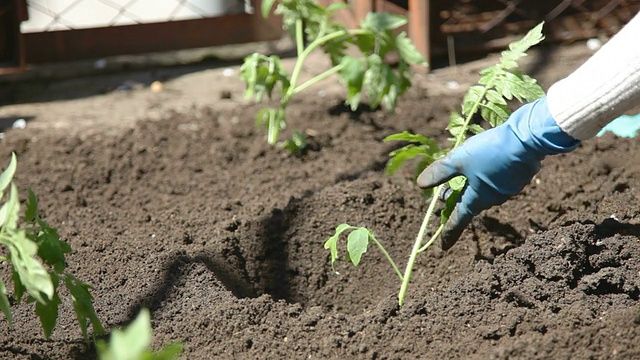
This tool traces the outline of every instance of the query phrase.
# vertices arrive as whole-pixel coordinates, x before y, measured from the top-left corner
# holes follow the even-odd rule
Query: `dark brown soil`
[[[1,160],[15,150],[20,161],[17,182],[23,194],[30,187],[39,195],[44,216],[75,249],[68,259],[70,271],[95,286],[96,310],[109,328],[127,324],[143,306],[152,310],[156,347],[178,340],[185,343],[185,359],[307,359],[318,358],[417,359],[475,358],[480,359],[533,358],[543,359],[640,358],[640,142],[608,136],[584,143],[576,152],[546,159],[542,170],[523,193],[503,205],[479,215],[457,245],[447,254],[433,247],[419,259],[405,308],[396,308],[397,278],[381,254],[372,247],[357,269],[340,261],[337,274],[332,271],[322,244],[340,222],[370,227],[403,266],[427,205],[411,179],[411,169],[393,177],[382,174],[387,155],[394,145],[380,143],[386,135],[407,129],[442,139],[448,112],[461,101],[457,96],[428,97],[416,90],[404,99],[396,116],[373,110],[352,114],[341,105],[341,99],[306,98],[291,105],[291,128],[315,130],[311,152],[297,158],[267,147],[263,132],[252,127],[257,106],[238,105],[231,110],[200,109],[139,123],[134,129],[115,135],[72,136],[39,130],[10,131],[2,142]],[[64,303],[58,326],[50,340],[45,340],[30,305],[14,305],[15,327],[11,329],[0,319],[0,357],[10,359],[95,359],[94,349],[84,346],[69,303]]]

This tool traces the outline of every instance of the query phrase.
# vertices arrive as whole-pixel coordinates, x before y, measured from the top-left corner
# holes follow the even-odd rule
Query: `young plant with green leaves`
[[[477,113],[492,126],[498,126],[507,120],[511,113],[507,102],[514,99],[523,102],[530,102],[544,96],[544,91],[534,79],[518,71],[518,60],[525,56],[528,49],[544,39],[541,23],[526,34],[524,38],[509,45],[509,49],[502,52],[499,63],[481,71],[478,83],[470,88],[464,96],[460,113],[453,111],[447,128],[452,136],[449,140],[450,146],[442,148],[432,139],[422,135],[405,132],[389,136],[383,141],[404,141],[410,143],[391,153],[386,169],[389,174],[396,172],[404,163],[411,159],[418,159],[416,175],[423,171],[427,166],[464,142],[469,133],[478,134],[485,130],[482,126],[473,122]],[[330,250],[332,267],[338,257],[338,242],[342,233],[348,233],[347,242],[347,260],[356,265],[360,263],[362,255],[366,252],[369,242],[373,242],[381,251],[388,260],[401,281],[398,297],[400,307],[403,304],[417,257],[431,246],[440,235],[464,188],[466,180],[465,176],[459,176],[432,190],[430,203],[408,258],[404,272],[400,272],[398,265],[375,237],[373,231],[366,228],[342,224],[337,227],[335,233],[326,242],[324,247]],[[425,242],[429,225],[445,189],[450,189],[440,216],[440,224]]]
[[[61,284],[67,288],[83,337],[88,341],[88,324],[92,325],[94,334],[104,334],[104,330],[93,306],[93,298],[90,292],[91,286],[80,280],[66,270],[65,254],[72,252],[70,245],[60,239],[57,229],[52,227],[39,217],[37,197],[29,190],[25,206],[24,216],[20,218],[20,204],[17,188],[13,181],[17,165],[16,156],[12,155],[11,162],[0,176],[0,199],[7,197],[0,210],[0,244],[4,251],[0,259],[12,267],[12,279],[14,287],[13,296],[18,304],[25,296],[28,303],[35,303],[35,311],[40,320],[46,337],[50,336],[57,322],[59,306],[61,302],[58,291]],[[12,324],[12,313],[5,283],[0,279],[0,308],[8,320]]]
[[[426,62],[417,50],[405,32],[396,33],[396,29],[407,23],[406,19],[399,15],[384,13],[369,13],[357,29],[348,29],[343,25],[330,20],[337,10],[348,6],[342,3],[334,3],[327,7],[320,6],[315,0],[279,0],[275,13],[283,16],[283,27],[292,34],[295,40],[297,52],[296,62],[290,75],[284,68],[280,58],[276,55],[269,56],[257,53],[252,54],[245,59],[240,72],[240,78],[246,82],[245,96],[260,102],[266,98],[272,99],[275,90],[280,92],[279,107],[261,109],[256,116],[256,125],[266,127],[268,144],[277,145],[280,131],[286,128],[286,110],[293,96],[332,75],[337,74],[347,89],[347,97],[346,102],[352,110],[356,110],[365,95],[372,109],[382,105],[391,112],[395,107],[398,99],[411,85],[411,65],[425,66]],[[331,67],[303,83],[299,83],[303,65],[313,51],[321,48],[331,61]],[[281,143],[281,147],[287,148],[294,153],[303,149],[307,142],[300,139],[305,135],[298,133],[294,138]],[[264,16],[268,16],[276,0],[263,0],[261,9]],[[390,66],[384,59],[392,53],[398,54],[398,64],[394,67]],[[358,50],[360,55],[356,57],[347,55],[347,50],[350,46]]]
[[[109,342],[97,340],[96,344],[99,360],[169,360],[176,359],[182,352],[182,344],[177,342],[169,345],[156,352],[152,352],[151,348],[153,333],[151,325],[150,312],[146,309],[142,309],[134,321],[125,328],[114,330],[111,334]]]

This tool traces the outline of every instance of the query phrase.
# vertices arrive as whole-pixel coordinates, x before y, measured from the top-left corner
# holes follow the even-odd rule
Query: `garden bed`
[[[151,309],[156,346],[183,340],[186,359],[236,358],[310,359],[319,358],[407,359],[422,358],[640,358],[640,141],[607,135],[582,144],[575,152],[545,159],[542,170],[522,193],[501,206],[482,213],[449,253],[432,247],[417,263],[405,307],[397,309],[398,278],[382,255],[371,247],[360,268],[337,262],[338,274],[332,271],[323,242],[341,222],[370,227],[403,267],[426,207],[408,169],[390,178],[382,172],[392,145],[380,141],[389,134],[408,129],[444,140],[448,113],[460,104],[460,97],[413,90],[401,102],[395,116],[376,111],[349,112],[340,96],[308,96],[290,104],[290,126],[314,134],[308,153],[295,158],[267,146],[264,132],[253,127],[257,106],[242,102],[219,110],[215,105],[168,113],[115,133],[72,134],[38,128],[9,132],[2,142],[1,157],[7,164],[11,150],[18,154],[17,182],[21,190],[31,187],[39,197],[44,217],[73,247],[68,269],[94,286],[96,312],[110,328],[128,323],[143,306]],[[0,358],[93,359],[96,352],[83,344],[70,304],[63,303],[59,323],[51,339],[46,341],[30,305],[13,306],[15,326],[11,331],[4,319],[0,320]]]

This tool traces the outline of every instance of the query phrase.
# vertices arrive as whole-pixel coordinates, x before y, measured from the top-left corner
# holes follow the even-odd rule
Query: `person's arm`
[[[554,84],[549,90],[547,96],[550,113],[562,130],[578,140],[585,140],[593,137],[608,123],[640,103],[640,14],[637,14],[627,25],[586,62],[570,75]]]
[[[481,211],[502,203],[522,190],[539,170],[541,161],[545,156],[569,152],[576,148],[580,141],[593,137],[607,123],[640,103],[640,14],[638,14],[622,30],[576,71],[551,87],[547,96],[523,106],[511,115],[504,124],[474,136],[442,158],[428,166],[419,176],[417,182],[420,187],[428,188],[441,184],[458,175],[467,176],[467,184],[441,235],[441,247],[445,250],[452,246],[475,215]]]

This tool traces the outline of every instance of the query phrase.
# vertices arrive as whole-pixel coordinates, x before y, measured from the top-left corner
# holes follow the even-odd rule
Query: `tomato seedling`
[[[417,175],[434,161],[440,158],[465,141],[468,133],[477,134],[485,130],[480,125],[472,123],[475,114],[479,113],[491,126],[497,126],[506,121],[511,113],[507,102],[516,99],[521,102],[529,102],[544,96],[544,92],[536,80],[518,71],[518,60],[525,56],[528,49],[544,39],[541,23],[530,31],[520,40],[510,44],[508,49],[502,52],[499,63],[481,71],[479,82],[467,91],[463,99],[460,113],[453,111],[447,128],[451,135],[450,142],[451,146],[447,148],[440,148],[435,141],[422,135],[405,132],[388,136],[384,141],[405,141],[409,144],[391,153],[386,168],[387,174],[392,174],[409,159],[419,159],[416,171]],[[376,238],[371,230],[363,227],[356,227],[346,224],[339,225],[334,234],[325,242],[324,247],[330,250],[332,267],[338,257],[338,241],[341,234],[348,232],[347,243],[347,260],[358,266],[370,240],[377,245],[401,280],[401,285],[398,294],[399,306],[403,305],[417,256],[428,249],[440,235],[464,187],[466,180],[462,175],[432,190],[430,203],[410,253],[404,273],[400,272],[396,263]],[[445,188],[451,189],[441,213],[440,225],[426,242],[427,229],[436,210],[437,204]]]
[[[411,85],[411,65],[426,66],[426,62],[417,50],[405,32],[393,33],[408,21],[402,16],[388,13],[369,13],[357,29],[349,29],[331,20],[334,11],[349,6],[343,3],[334,3],[327,7],[320,6],[315,0],[279,0],[275,13],[283,16],[283,27],[294,36],[298,56],[290,76],[283,67],[280,58],[276,55],[269,56],[255,53],[245,58],[240,73],[240,78],[246,82],[245,97],[254,99],[259,102],[266,98],[272,98],[275,89],[281,93],[278,108],[263,108],[256,115],[256,125],[266,127],[268,144],[277,145],[280,131],[286,128],[286,110],[293,96],[297,94],[331,75],[338,74],[347,91],[346,103],[354,110],[358,108],[364,93],[373,109],[381,105],[390,111],[394,109],[398,99]],[[330,58],[332,67],[301,84],[297,84],[303,65],[313,51],[320,48]],[[303,150],[307,142],[301,140],[302,133],[297,133],[297,138],[279,144],[294,153]],[[267,17],[276,0],[263,0],[262,7],[263,16]],[[398,64],[394,68],[385,62],[385,57],[392,53],[398,53]],[[359,50],[360,56],[356,57],[345,54],[349,46]]]
[[[12,267],[14,290],[13,294],[18,304],[27,294],[26,301],[35,304],[35,311],[40,320],[46,337],[50,336],[56,324],[58,316],[58,308],[61,302],[58,292],[61,283],[67,288],[84,340],[89,341],[88,324],[92,325],[94,334],[104,334],[104,330],[93,306],[93,298],[90,292],[91,286],[80,280],[66,270],[65,254],[72,252],[70,245],[60,239],[57,229],[50,226],[38,216],[38,203],[35,194],[29,189],[24,216],[20,218],[20,205],[17,188],[13,181],[17,165],[15,154],[13,154],[9,165],[0,176],[0,199],[4,198],[5,190],[9,189],[8,197],[0,209],[0,242],[7,254],[0,257],[0,261],[8,262]],[[12,325],[12,316],[5,283],[0,279],[0,309]]]
[[[123,329],[117,329],[112,332],[109,341],[100,340],[96,341],[96,348],[99,360],[170,360],[178,358],[183,350],[182,344],[178,342],[169,345],[156,352],[151,351],[153,333],[151,325],[151,317],[148,309],[143,308],[133,322]]]

